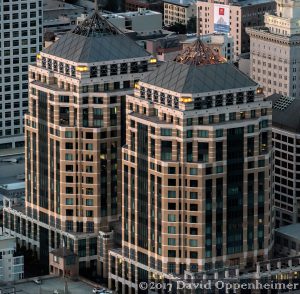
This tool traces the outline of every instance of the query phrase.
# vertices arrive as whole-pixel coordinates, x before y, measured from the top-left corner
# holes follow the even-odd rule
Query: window
[[[197,247],[198,245],[198,241],[194,239],[190,239],[189,242],[190,247]]]
[[[172,129],[161,129],[161,136],[172,136]]]
[[[176,222],[176,215],[172,214],[168,214],[168,221],[171,222]]]
[[[236,120],[236,113],[229,113],[229,120]]]
[[[93,188],[86,188],[86,195],[93,195]]]
[[[219,129],[217,130],[216,131],[216,137],[223,137],[223,129]]]
[[[208,134],[208,130],[199,130],[198,133],[198,137],[204,138],[208,138],[209,132]]]
[[[93,206],[94,204],[93,203],[93,199],[86,199],[86,206]]]
[[[196,192],[190,192],[190,199],[198,199],[198,193]]]
[[[198,173],[198,169],[196,168],[190,168],[190,175],[197,175]]]
[[[168,233],[171,234],[176,234],[176,227],[174,226],[168,226]]]
[[[73,160],[73,155],[71,154],[65,154],[65,159],[68,160]]]
[[[176,239],[174,238],[168,238],[168,245],[172,246],[176,246]]]
[[[216,173],[223,173],[223,166],[217,166],[216,169]]]
[[[72,138],[73,136],[73,135],[72,131],[66,131],[65,134],[65,138]]]
[[[170,190],[168,192],[168,198],[176,198],[176,191]]]
[[[66,205],[73,205],[73,198],[66,198]]]
[[[248,128],[247,126],[248,133],[253,133],[255,128],[255,125],[248,125]]]

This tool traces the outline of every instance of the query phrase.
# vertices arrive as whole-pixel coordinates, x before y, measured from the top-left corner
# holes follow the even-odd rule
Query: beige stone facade
[[[148,53],[113,27],[96,12],[71,32],[65,35],[37,56],[37,64],[29,68],[29,114],[25,117],[26,127],[25,131],[26,145],[25,149],[26,161],[26,199],[25,212],[19,213],[12,207],[6,207],[7,230],[18,235],[29,246],[35,245],[42,260],[48,259],[49,250],[62,246],[62,237],[66,247],[78,255],[80,271],[89,268],[97,272],[98,231],[110,232],[111,224],[119,220],[121,212],[121,179],[118,175],[121,171],[121,145],[125,122],[125,114],[122,110],[125,106],[125,96],[132,93],[134,85],[155,64],[155,60],[150,61],[151,57]],[[15,227],[11,225],[17,213],[23,228],[14,233]],[[34,226],[36,234],[33,239],[31,231]]]
[[[266,259],[269,255],[270,229],[270,191],[271,129],[271,103],[265,100],[260,88],[252,81],[242,82],[242,74],[228,64],[218,64],[195,67],[169,62],[139,83],[133,95],[128,95],[126,103],[127,121],[126,144],[122,149],[123,191],[122,216],[122,251],[110,251],[110,270],[109,281],[111,289],[116,289],[121,293],[137,293],[139,281],[159,281],[190,272],[204,273],[209,270],[237,266],[241,269],[255,267],[255,263]],[[227,83],[233,75],[238,82],[231,86]],[[184,71],[193,71],[184,82]],[[222,86],[212,86],[222,77]],[[210,80],[210,70],[217,75]],[[205,75],[201,76],[202,69]]]
[[[297,97],[300,95],[299,74],[299,63],[300,51],[299,47],[300,41],[300,30],[299,26],[300,12],[299,1],[286,1],[288,2],[277,1],[277,9],[276,13],[265,14],[264,25],[253,28],[248,28],[247,31],[250,37],[251,43],[250,66],[250,76],[264,87],[266,94],[270,95],[275,93],[293,97]]]

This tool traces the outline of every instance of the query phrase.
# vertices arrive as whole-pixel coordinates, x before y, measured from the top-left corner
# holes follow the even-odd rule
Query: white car
[[[94,294],[104,294],[105,293],[105,289],[101,288],[94,288],[93,291]]]
[[[38,278],[37,278],[33,280],[33,282],[39,285],[43,282]]]

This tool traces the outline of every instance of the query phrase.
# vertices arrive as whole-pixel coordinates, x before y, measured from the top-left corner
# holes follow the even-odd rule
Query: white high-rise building
[[[281,94],[287,96],[298,97],[300,94],[300,40],[300,0],[277,0],[277,10],[275,14],[265,14],[265,23],[264,27],[248,28],[246,30],[250,37],[250,45],[251,49],[250,62],[250,70],[251,78],[253,79],[264,87],[264,94],[269,95],[275,93]]]
[[[42,49],[42,0],[0,0],[0,26],[1,30],[0,37],[0,150],[10,148],[20,147],[24,146],[24,140],[23,133],[24,123],[23,118],[28,108],[28,65],[36,61],[36,53]]]

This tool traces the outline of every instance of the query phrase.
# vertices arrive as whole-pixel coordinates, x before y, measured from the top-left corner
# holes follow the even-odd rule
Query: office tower
[[[139,82],[133,95],[126,96],[126,115],[128,128],[126,130],[126,144],[122,149],[122,173],[123,179],[122,202],[122,250],[111,250],[109,282],[111,289],[117,289],[122,293],[137,293],[140,281],[161,281],[165,279],[171,280],[174,275],[186,272],[197,272],[239,265],[241,269],[254,267],[256,261],[264,260],[269,254],[270,222],[270,171],[271,145],[271,103],[266,101],[260,87],[230,63],[222,63],[198,40],[192,50],[186,51],[174,61],[166,62]]]
[[[300,17],[300,12],[299,1],[284,1],[278,0],[276,13],[265,14],[264,25],[256,28],[247,28],[246,31],[250,37],[251,48],[250,61],[250,73],[252,78],[263,86],[265,94],[269,95],[276,93],[288,96],[296,97],[300,95],[299,70],[300,50],[299,43],[300,39],[299,35],[300,31],[299,23]]]
[[[88,268],[95,272],[97,261],[97,247],[99,231],[110,232],[112,223],[117,222],[120,216],[121,180],[117,175],[121,173],[120,148],[125,128],[125,95],[132,93],[134,84],[145,74],[155,61],[146,51],[114,27],[96,11],[72,31],[64,35],[55,43],[38,54],[36,65],[30,67],[30,86],[29,113],[26,117],[26,203],[25,212],[21,212],[9,204],[4,213],[5,230],[17,236],[25,245],[38,251],[41,262],[48,266],[49,250],[63,246],[78,254],[80,272]]]
[[[42,49],[42,1],[34,0],[5,0],[1,1],[0,22],[1,27],[0,64],[1,68],[0,75],[0,149],[5,149],[19,147],[24,147],[24,115],[28,109],[28,65],[34,62],[38,51]]]
[[[278,94],[274,94],[267,98],[273,103],[272,132],[272,138],[274,151],[273,172],[275,223],[276,228],[300,222],[300,204],[299,200],[300,192],[300,168],[299,164],[300,160],[300,133],[298,116],[300,109],[300,100],[296,98],[283,96]]]
[[[244,53],[248,53],[250,50],[250,42],[249,37],[245,30],[248,27],[254,27],[263,25],[264,17],[264,13],[272,13],[275,11],[276,5],[275,1],[266,0],[252,1],[251,0],[245,1],[239,1],[235,2],[231,1],[215,1],[211,0],[209,1],[197,1],[197,34],[200,36],[215,32],[220,33],[229,33],[234,39],[234,47],[235,59],[237,60],[239,56]]]

